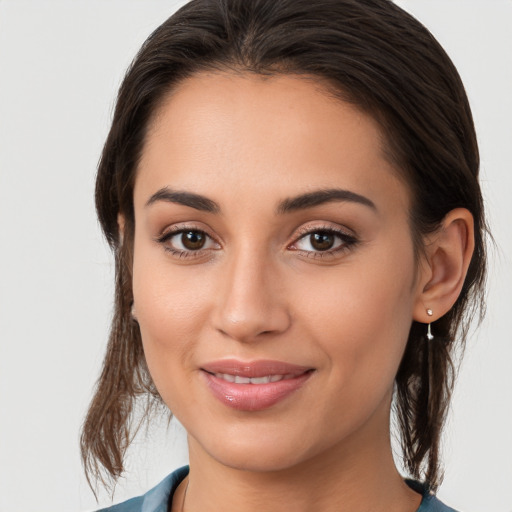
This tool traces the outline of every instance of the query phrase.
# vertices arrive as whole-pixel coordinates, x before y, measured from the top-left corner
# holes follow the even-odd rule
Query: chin
[[[224,449],[217,459],[218,462],[227,467],[237,470],[258,473],[270,473],[288,470],[299,465],[303,460],[301,456],[297,452],[289,453],[285,453],[281,450],[270,452],[255,449],[253,453],[246,450],[235,451]]]
[[[204,437],[207,443],[201,444],[201,450],[206,452],[219,463],[227,467],[238,470],[261,473],[287,470],[297,466],[311,458],[316,453],[322,449],[318,446],[308,446],[307,440],[302,436],[285,435],[282,428],[277,434],[271,429],[267,432],[261,428],[254,432],[239,432],[237,436],[231,432],[224,436],[216,435],[214,443],[209,436]]]

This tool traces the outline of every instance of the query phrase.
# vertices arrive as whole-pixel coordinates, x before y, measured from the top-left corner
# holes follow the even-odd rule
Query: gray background
[[[102,358],[112,304],[112,261],[97,225],[93,205],[94,170],[108,129],[116,90],[126,67],[145,37],[183,2],[155,0],[135,1],[126,0],[46,1],[0,0],[0,512],[93,510],[97,505],[82,475],[78,450],[78,432]],[[482,152],[482,180],[491,227],[499,248],[491,254],[489,309],[485,322],[470,340],[454,398],[445,441],[446,477],[439,496],[461,512],[510,512],[512,475],[512,336],[508,321],[512,312],[512,200],[512,152],[512,2],[508,0],[405,0],[398,2],[428,26],[454,60],[464,80],[473,108]],[[186,462],[185,438],[179,426],[172,425],[168,432],[158,426],[149,433],[150,441],[139,438],[129,456],[127,477],[120,482],[115,497],[117,501],[144,491],[173,469]],[[100,503],[110,502],[103,492]]]

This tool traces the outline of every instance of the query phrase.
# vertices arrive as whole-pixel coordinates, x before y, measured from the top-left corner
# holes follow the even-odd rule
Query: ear
[[[119,237],[120,245],[122,245],[124,237],[125,222],[125,218],[123,214],[119,213],[118,213],[117,217],[117,221],[119,232]]]
[[[462,288],[468,269],[474,249],[474,227],[473,216],[467,209],[458,208],[449,212],[445,217],[440,227],[433,235],[428,237],[426,241],[425,257],[419,270],[417,294],[413,315],[414,320],[424,323],[428,323],[436,320],[448,312],[456,301]],[[432,315],[427,315],[427,309],[432,310]]]

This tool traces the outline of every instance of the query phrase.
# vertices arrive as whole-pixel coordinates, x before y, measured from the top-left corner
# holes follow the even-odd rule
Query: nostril
[[[286,301],[280,300],[279,296],[260,286],[255,283],[241,283],[239,279],[238,285],[229,287],[225,293],[219,293],[217,302],[211,318],[212,324],[216,331],[229,338],[242,342],[251,342],[285,332],[290,327],[290,315],[288,311]]]

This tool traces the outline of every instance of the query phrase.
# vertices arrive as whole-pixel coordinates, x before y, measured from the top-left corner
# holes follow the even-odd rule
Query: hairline
[[[219,60],[213,60],[209,62],[201,62],[196,64],[175,80],[168,84],[167,90],[161,93],[151,110],[145,124],[144,135],[141,146],[139,160],[134,166],[133,171],[132,202],[135,188],[135,182],[139,169],[140,161],[145,150],[148,138],[163,112],[164,105],[174,97],[190,80],[202,76],[233,76],[247,78],[259,78],[264,80],[281,77],[290,77],[306,81],[313,84],[319,93],[336,102],[344,102],[368,117],[375,123],[380,143],[380,149],[381,155],[390,166],[391,173],[406,187],[408,202],[408,222],[412,239],[417,273],[421,259],[425,252],[425,244],[421,241],[424,234],[415,221],[415,210],[414,206],[416,199],[412,184],[408,178],[406,166],[397,155],[397,150],[391,140],[385,133],[385,126],[386,116],[377,107],[364,106],[340,83],[334,79],[318,73],[308,72],[299,70],[293,61],[284,61],[280,64],[254,68],[231,61]]]

